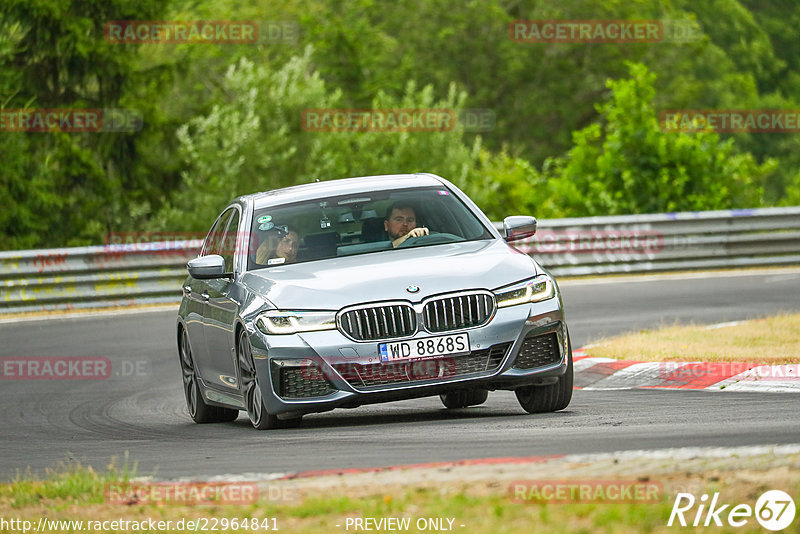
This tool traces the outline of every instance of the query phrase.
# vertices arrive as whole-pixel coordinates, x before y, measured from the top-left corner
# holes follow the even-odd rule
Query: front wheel
[[[235,420],[238,416],[238,410],[209,405],[203,399],[193,358],[188,333],[185,328],[181,328],[179,353],[183,382],[183,388],[188,411],[193,421],[199,424],[223,422],[229,422]]]
[[[568,365],[565,375],[560,376],[557,383],[546,386],[527,386],[516,389],[515,394],[522,408],[529,413],[537,413],[552,412],[564,409],[568,406],[571,400],[573,388],[573,362],[571,344],[568,334],[568,345],[567,349]]]
[[[251,346],[244,328],[239,335],[237,346],[237,351],[241,380],[241,387],[248,416],[253,427],[259,430],[278,428],[278,420],[276,416],[269,413],[264,405],[259,378],[254,363]]]

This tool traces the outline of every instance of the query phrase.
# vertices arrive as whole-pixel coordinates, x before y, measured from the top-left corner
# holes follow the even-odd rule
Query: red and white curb
[[[800,392],[800,364],[776,365],[766,365],[742,362],[642,362],[593,357],[588,354],[584,347],[573,352],[575,379],[575,387],[579,389],[594,390],[650,389],[654,388],[764,392]]]

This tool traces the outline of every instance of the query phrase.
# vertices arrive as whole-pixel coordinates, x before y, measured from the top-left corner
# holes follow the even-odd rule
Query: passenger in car
[[[406,240],[411,237],[419,237],[425,235],[429,235],[429,231],[427,227],[417,227],[417,222],[416,211],[414,207],[411,203],[404,201],[397,201],[387,211],[384,222],[384,228],[392,241],[393,247],[397,247]]]
[[[284,227],[275,227],[264,233],[264,239],[257,249],[255,261],[259,264],[264,265],[275,265],[295,262],[296,258],[300,239],[298,231],[288,225]]]

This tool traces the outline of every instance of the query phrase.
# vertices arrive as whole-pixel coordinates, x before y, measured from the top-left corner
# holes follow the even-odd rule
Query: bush
[[[552,188],[561,200],[568,216],[581,216],[707,210],[757,206],[762,204],[762,183],[776,165],[772,159],[759,166],[751,155],[735,153],[732,139],[723,142],[715,132],[679,133],[662,131],[653,105],[655,76],[642,64],[628,64],[630,78],[606,82],[612,94],[605,102],[596,106],[602,121],[573,133],[574,145],[565,158],[553,162],[556,182]]]

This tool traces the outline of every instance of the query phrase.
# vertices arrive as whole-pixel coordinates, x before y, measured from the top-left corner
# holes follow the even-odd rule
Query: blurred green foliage
[[[0,5],[0,108],[129,108],[142,114],[143,129],[125,133],[32,133],[0,131],[0,193],[7,202],[0,214],[0,250],[99,243],[107,232],[140,230],[205,231],[218,211],[234,196],[298,183],[360,175],[423,171],[436,172],[458,184],[494,219],[517,213],[554,217],[751,207],[800,204],[800,136],[793,134],[664,133],[658,126],[660,110],[717,108],[800,109],[799,4],[782,0],[569,1],[427,0],[396,2],[385,0],[4,0]],[[301,31],[296,42],[247,44],[113,44],[103,38],[104,23],[116,20],[277,20],[298,22]],[[489,109],[497,117],[494,129],[476,133],[459,128],[440,132],[306,132],[299,123],[303,110],[313,108],[401,108]],[[698,37],[690,41],[628,44],[520,43],[509,38],[508,23],[520,19],[670,19],[693,25]]]
[[[680,134],[662,131],[653,105],[655,76],[643,64],[629,64],[630,78],[607,82],[613,96],[597,107],[602,120],[573,133],[574,146],[563,160],[556,163],[554,196],[562,199],[563,210],[570,215],[593,215],[707,210],[749,205],[762,196],[762,184],[777,164],[771,159],[759,166],[751,154],[738,154],[733,152],[733,139],[721,141],[718,134],[711,132]]]
[[[302,56],[293,57],[276,71],[243,58],[228,70],[218,91],[212,98],[217,102],[208,113],[194,118],[178,130],[179,154],[185,165],[183,180],[178,192],[152,223],[160,230],[179,227],[194,230],[205,230],[209,220],[235,196],[290,185],[350,176],[393,173],[395,169],[436,172],[466,187],[468,173],[474,166],[474,151],[464,145],[461,128],[446,131],[386,133],[382,132],[312,132],[302,128],[300,119],[302,112],[309,109],[340,109],[343,105],[342,91],[328,89],[319,74],[311,69],[312,48],[308,47]],[[395,97],[379,91],[368,107],[376,109],[440,108],[447,110],[459,110],[466,97],[452,86],[445,98],[437,102],[430,86],[420,89],[410,81],[402,95]]]

